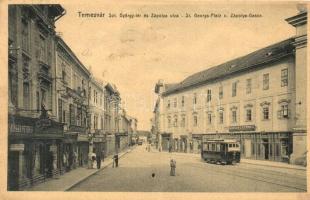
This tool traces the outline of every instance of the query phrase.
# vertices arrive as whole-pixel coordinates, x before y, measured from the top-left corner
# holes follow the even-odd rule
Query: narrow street
[[[301,170],[262,166],[242,163],[235,165],[221,165],[209,164],[201,161],[199,155],[161,152],[154,150],[147,152],[144,145],[139,146],[122,158],[119,162],[119,168],[113,168],[110,166],[94,175],[72,188],[72,191],[107,191],[130,192],[306,192],[306,171]],[[170,170],[169,163],[171,158],[175,159],[177,164],[175,177],[169,175]],[[152,173],[155,173],[155,177],[152,177]]]

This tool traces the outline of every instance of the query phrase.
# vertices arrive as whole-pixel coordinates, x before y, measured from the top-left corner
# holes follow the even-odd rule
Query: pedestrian
[[[117,169],[118,165],[118,161],[119,157],[118,159],[118,154],[115,154],[114,157],[115,166]]]
[[[170,172],[170,176],[175,176],[175,175],[176,161],[173,159],[170,160],[170,165],[171,169]]]
[[[100,169],[101,167],[101,158],[100,151],[97,151],[96,157],[97,169]]]
[[[94,163],[96,160],[96,154],[94,153],[92,153],[92,164],[91,168],[94,168]]]
[[[169,151],[171,154],[172,150],[172,146],[169,146]]]

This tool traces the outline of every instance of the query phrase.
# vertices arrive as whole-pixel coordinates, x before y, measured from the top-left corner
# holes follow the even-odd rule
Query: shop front
[[[203,136],[209,139],[217,139],[221,138],[226,139],[235,139],[240,142],[241,149],[241,157],[247,159],[268,160],[282,162],[289,162],[290,158],[290,154],[292,153],[292,132],[255,132],[255,125],[251,126],[247,125],[248,126],[237,126],[229,127],[229,133],[219,133],[207,134]]]
[[[106,156],[106,139],[104,133],[103,135],[103,131],[99,130],[95,133],[93,140],[94,145],[93,149],[93,153],[94,151],[97,155],[99,153],[100,155],[103,151]]]
[[[164,151],[169,151],[169,150],[172,145],[172,134],[170,133],[162,133],[161,136],[161,150]]]
[[[115,134],[115,149],[117,150],[118,154],[119,152],[124,150],[124,149],[128,148],[128,133],[126,132],[122,133],[119,133]]]
[[[27,187],[44,181],[48,178],[59,175],[61,172],[61,149],[62,147],[61,142],[63,138],[63,124],[54,121],[50,119],[42,119],[14,116],[9,116],[8,166],[8,190],[21,190]]]

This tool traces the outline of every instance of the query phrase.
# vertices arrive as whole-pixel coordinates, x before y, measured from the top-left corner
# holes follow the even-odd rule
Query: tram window
[[[212,143],[212,151],[215,151],[215,147],[216,148],[214,143],[213,145]]]
[[[232,147],[232,144],[229,144],[229,147]]]
[[[236,147],[239,147],[239,144],[236,144]]]

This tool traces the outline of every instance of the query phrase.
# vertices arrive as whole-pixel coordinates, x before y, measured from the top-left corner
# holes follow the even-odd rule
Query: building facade
[[[9,5],[8,10],[9,17],[8,52],[8,163],[8,190],[21,190],[44,181],[48,178],[60,175],[75,168],[89,166],[90,153],[105,150],[107,156],[127,147],[128,139],[124,146],[121,138],[125,134],[128,138],[128,126],[123,127],[125,131],[120,130],[121,120],[128,118],[121,118],[120,100],[120,94],[117,90],[115,85],[109,84],[104,84],[92,75],[62,38],[56,35],[55,28],[55,22],[63,16],[66,12],[62,6],[56,4],[50,5],[43,4],[39,5]]]
[[[86,68],[79,60],[67,44],[59,37],[57,37],[56,62],[56,76],[55,80],[56,88],[56,93],[54,96],[56,104],[57,118],[58,121],[64,124],[64,129],[63,152],[62,160],[64,171],[67,171],[77,167],[87,165],[89,149],[88,128],[89,124],[88,120],[89,116],[88,111],[88,94],[89,90],[88,88],[90,77],[90,73]]]
[[[304,11],[286,21],[297,28],[297,36],[288,39],[256,51],[252,53],[192,75],[177,84],[164,84],[160,82],[156,83],[155,92],[159,94],[154,111],[154,126],[157,133],[158,142],[161,149],[183,152],[200,152],[202,136],[209,138],[232,138],[241,141],[241,153],[243,158],[281,161],[294,163],[295,159],[306,152],[306,88],[301,86],[306,80],[306,27],[307,15]]]
[[[8,138],[8,190],[17,190],[42,181],[46,178],[60,173],[61,165],[61,142],[63,138],[63,124],[56,122],[56,112],[55,107],[56,103],[53,97],[55,94],[55,86],[53,83],[55,79],[55,21],[64,15],[65,11],[61,6],[56,5],[9,5],[8,9],[9,19],[9,36],[8,40],[9,46],[8,52],[9,58],[8,68],[9,73],[8,92],[9,101]]]
[[[105,86],[104,95],[104,131],[106,135],[107,146],[105,147],[105,151],[107,155],[109,155],[113,154],[118,151],[119,141],[117,134],[119,130],[119,109],[121,98],[120,100],[120,95],[116,88],[113,84],[109,83],[108,82]]]
[[[93,138],[93,147],[92,152],[99,153],[105,150],[106,146],[106,140],[104,130],[104,86],[102,81],[98,80],[92,76],[91,79],[89,89],[89,103],[90,125],[90,133],[92,134]]]

